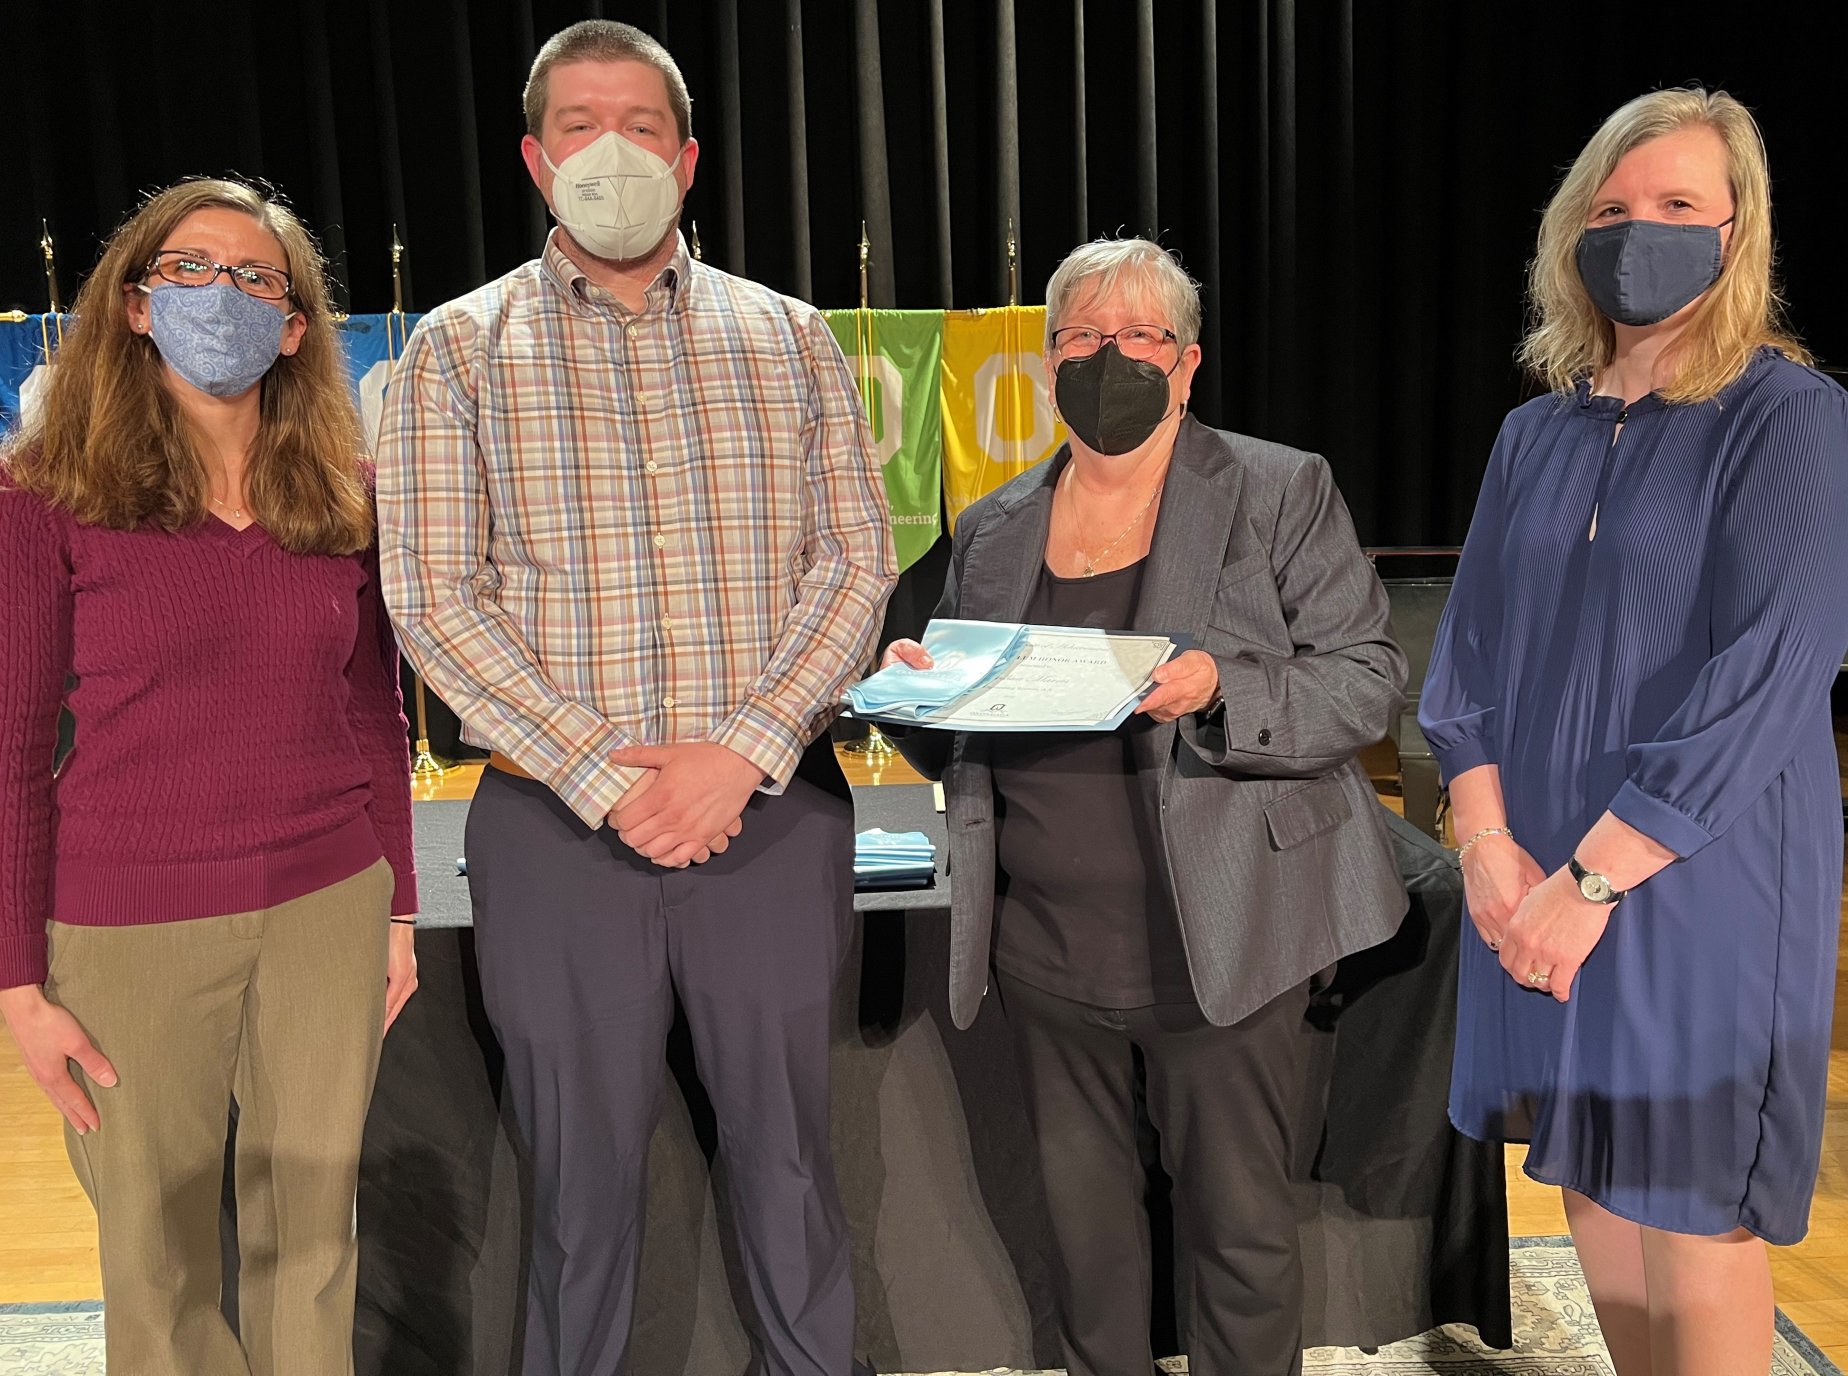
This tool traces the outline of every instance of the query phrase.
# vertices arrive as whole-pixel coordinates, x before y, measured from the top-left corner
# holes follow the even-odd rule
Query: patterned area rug
[[[1368,1354],[1353,1348],[1314,1348],[1305,1353],[1304,1376],[1612,1376],[1612,1371],[1570,1238],[1562,1237],[1515,1238],[1511,1245],[1511,1282],[1516,1348],[1506,1353],[1483,1347],[1469,1327],[1443,1327]],[[1779,1311],[1771,1376],[1843,1376],[1839,1369]],[[1063,1376],[1057,1372],[1019,1372],[1004,1368],[988,1373],[937,1373],[933,1376]],[[1186,1359],[1173,1357],[1157,1363],[1163,1373],[1186,1373]]]
[[[103,1318],[101,1301],[0,1305],[0,1376],[104,1376]]]
[[[1516,1348],[1506,1354],[1483,1347],[1468,1328],[1443,1327],[1367,1354],[1357,1349],[1317,1348],[1306,1353],[1305,1376],[1612,1376],[1577,1259],[1568,1239],[1561,1237],[1515,1238],[1510,1254]],[[0,1306],[0,1376],[103,1376],[102,1305],[94,1302]],[[1843,1376],[1842,1372],[1779,1311],[1771,1376]],[[979,1376],[1060,1376],[1054,1372],[1026,1373],[1003,1368]],[[1162,1372],[1186,1373],[1184,1357],[1159,1362]],[[974,1376],[978,1374],[937,1373],[941,1376]]]

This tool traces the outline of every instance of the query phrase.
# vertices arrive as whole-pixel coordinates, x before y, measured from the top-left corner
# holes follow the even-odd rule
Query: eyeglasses
[[[175,285],[190,287],[206,286],[216,281],[221,274],[229,275],[232,282],[248,295],[266,300],[280,300],[292,295],[292,280],[289,274],[279,269],[257,265],[234,266],[216,263],[187,250],[166,250],[157,253],[148,265],[147,273]]]
[[[1065,327],[1054,332],[1051,351],[1061,360],[1083,359],[1094,355],[1105,343],[1114,342],[1125,357],[1137,361],[1155,361],[1170,342],[1178,343],[1178,337],[1170,330],[1151,324],[1125,326],[1112,334],[1103,334],[1093,328],[1082,326]]]

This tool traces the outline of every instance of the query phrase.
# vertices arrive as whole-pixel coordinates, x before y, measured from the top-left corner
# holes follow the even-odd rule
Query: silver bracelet
[[[1458,851],[1458,859],[1459,863],[1476,844],[1487,837],[1495,835],[1503,835],[1512,841],[1515,837],[1511,828],[1505,826],[1482,829],[1470,838]]]

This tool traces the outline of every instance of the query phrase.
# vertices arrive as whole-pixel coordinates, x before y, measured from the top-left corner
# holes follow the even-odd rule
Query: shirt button
[[[666,541],[664,534],[657,533],[653,537],[653,544],[657,549],[665,547]]]
[[[658,465],[656,461],[650,460],[645,463],[645,471],[650,474],[655,474],[658,470]]]
[[[671,629],[673,624],[673,620],[671,616],[663,616],[661,619],[661,624],[663,628]]]
[[[649,394],[645,391],[639,391],[637,394],[637,400],[640,405],[646,406],[649,402]]]
[[[672,709],[676,704],[676,699],[671,696],[663,697],[663,706]]]
[[[638,337],[641,332],[641,328],[639,324],[632,324],[626,326],[626,333],[632,339]]]
[[[1259,731],[1257,738],[1259,746],[1269,746],[1272,740],[1272,733],[1267,727]]]

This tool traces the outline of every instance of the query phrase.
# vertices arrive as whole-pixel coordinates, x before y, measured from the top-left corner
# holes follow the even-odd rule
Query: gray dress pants
[[[1110,1009],[1064,999],[1000,972],[999,984],[1035,1131],[1058,1253],[1054,1272],[1069,1376],[1152,1376],[1150,1345],[1151,1255],[1135,1104],[1136,1052],[1146,1067],[1147,1112],[1161,1139],[1161,1163],[1175,1184],[1177,1314],[1193,1376],[1290,1376],[1301,1371],[1303,1283],[1290,1171],[1291,1135],[1307,1066],[1301,1027],[1309,986],[1289,990],[1233,1026],[1215,1027],[1194,1004]]]
[[[703,865],[668,871],[636,855],[608,827],[590,830],[545,785],[487,768],[468,816],[466,847],[484,1004],[506,1055],[506,1089],[534,1178],[534,1219],[524,1356],[524,1376],[626,1376],[644,1217],[648,1150],[665,1094],[665,1048],[677,989],[690,1025],[699,1074],[713,1102],[743,1259],[770,1376],[848,1376],[855,1328],[848,1237],[829,1148],[829,1039],[832,997],[852,924],[852,806],[797,778],[781,796],[753,795],[731,848]]]

